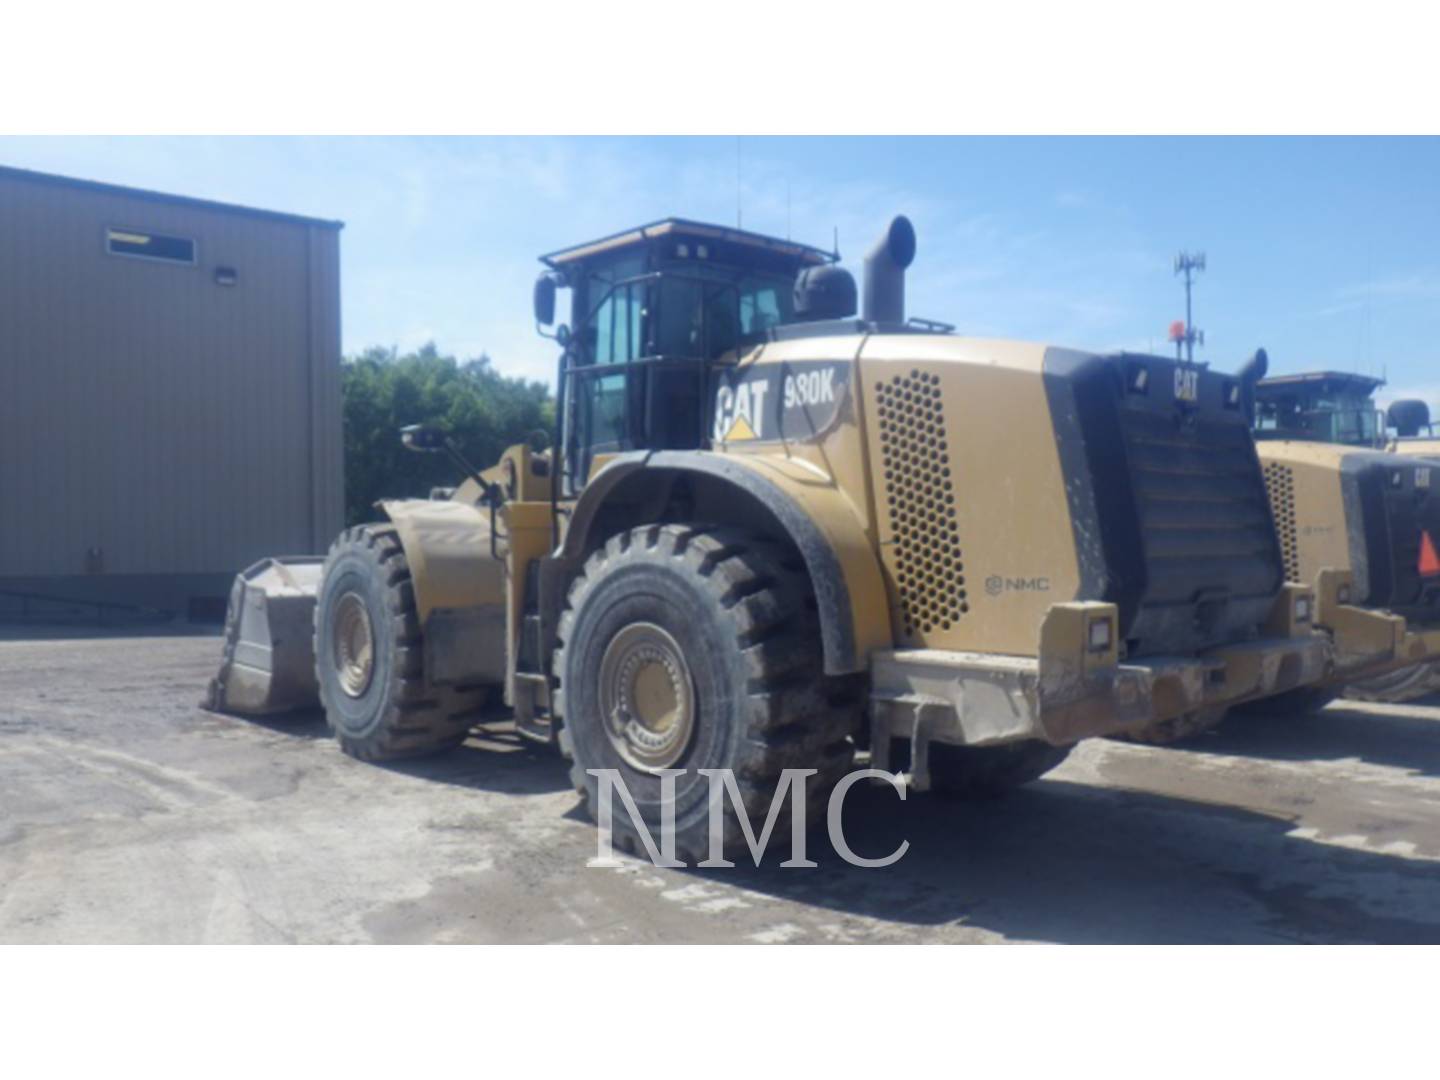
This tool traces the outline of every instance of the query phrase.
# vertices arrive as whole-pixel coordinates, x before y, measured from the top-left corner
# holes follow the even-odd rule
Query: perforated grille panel
[[[1300,582],[1299,559],[1295,515],[1294,483],[1292,469],[1288,466],[1272,462],[1264,465],[1264,477],[1284,562],[1287,581]]]
[[[969,610],[938,375],[912,371],[907,375],[897,375],[877,385],[877,411],[885,497],[894,549],[895,578],[907,636],[948,630]]]

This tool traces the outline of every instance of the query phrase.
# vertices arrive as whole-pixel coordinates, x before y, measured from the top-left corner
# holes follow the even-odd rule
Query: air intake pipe
[[[1391,403],[1386,415],[1388,424],[1396,429],[1398,436],[1406,438],[1419,436],[1422,429],[1430,427],[1429,408],[1423,400],[1413,399],[1400,399]]]
[[[862,318],[869,323],[901,325],[905,323],[905,271],[916,255],[916,234],[909,219],[900,214],[894,218],[885,232],[864,259]]]

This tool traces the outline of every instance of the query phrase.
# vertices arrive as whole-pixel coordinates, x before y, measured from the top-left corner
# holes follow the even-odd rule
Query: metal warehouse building
[[[142,606],[202,619],[218,615],[234,573],[264,555],[323,552],[343,525],[343,483],[340,386],[339,223],[0,167],[0,617],[77,603]],[[94,606],[97,616],[126,609]]]

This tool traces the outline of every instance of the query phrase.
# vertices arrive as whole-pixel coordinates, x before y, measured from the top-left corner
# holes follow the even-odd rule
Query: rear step
[[[256,715],[320,708],[313,644],[313,619],[325,558],[320,556],[264,558],[238,575],[231,590],[225,624],[225,637],[220,671],[210,683],[203,706],[217,711]]]

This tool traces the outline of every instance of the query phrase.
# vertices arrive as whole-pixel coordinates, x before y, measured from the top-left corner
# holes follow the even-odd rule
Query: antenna
[[[838,240],[838,224],[833,227],[833,249],[836,263],[840,261],[840,252]]]
[[[1184,274],[1186,298],[1186,316],[1182,334],[1175,337],[1178,360],[1182,344],[1185,348],[1187,362],[1194,363],[1194,347],[1197,342],[1204,345],[1204,333],[1194,329],[1192,315],[1192,296],[1193,274],[1206,270],[1206,255],[1202,252],[1192,254],[1182,251],[1175,257],[1174,270],[1175,275]]]
[[[736,176],[737,228],[743,227],[742,204],[742,155],[741,150],[742,136],[736,135]]]
[[[788,175],[786,178],[786,239],[788,242],[791,238],[791,187]]]

